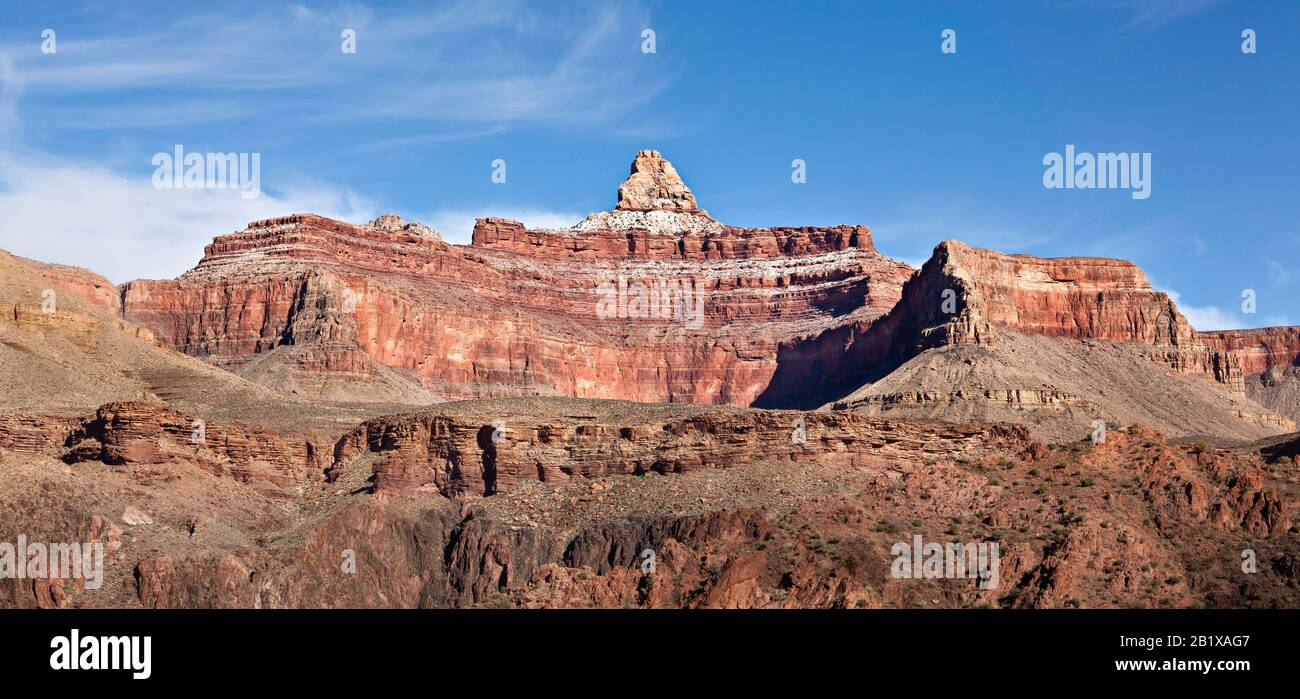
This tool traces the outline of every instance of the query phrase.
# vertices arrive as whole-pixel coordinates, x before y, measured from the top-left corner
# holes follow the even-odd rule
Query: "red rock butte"
[[[364,226],[305,213],[253,222],[245,230],[216,237],[197,266],[174,280],[136,280],[121,286],[118,298],[105,299],[101,284],[83,280],[73,286],[151,331],[163,343],[264,385],[319,401],[423,404],[470,397],[552,396],[807,409],[841,400],[928,350],[957,345],[997,346],[1002,336],[1119,343],[1139,353],[1163,372],[1194,378],[1243,400],[1223,408],[1251,424],[1284,427],[1288,421],[1243,399],[1247,377],[1300,362],[1300,336],[1292,329],[1198,333],[1168,296],[1152,289],[1139,267],[1122,260],[1080,257],[1049,259],[972,248],[956,241],[942,242],[921,271],[878,253],[868,228],[858,225],[746,228],[724,224],[703,211],[675,168],[657,150],[638,151],[612,210],[596,212],[566,229],[533,229],[504,218],[478,218],[470,245],[449,244],[427,226],[387,214]],[[1047,375],[1008,390],[1060,393]],[[686,292],[698,294],[699,306],[681,303]],[[979,383],[953,391],[991,391]]]
[[[380,381],[373,394],[386,397],[395,382],[404,393],[432,400],[481,396],[549,395],[749,406],[771,390],[779,352],[787,345],[817,352],[822,338],[852,325],[864,325],[893,307],[912,268],[878,254],[864,226],[741,228],[722,224],[696,208],[695,201],[670,164],[653,151],[641,151],[619,193],[619,209],[594,213],[568,230],[533,230],[514,220],[479,218],[470,246],[450,245],[433,236],[416,234],[392,221],[362,226],[306,214],[254,222],[243,231],[215,238],[196,267],[172,281],[134,281],[122,286],[123,315],[152,329],[176,349],[251,377],[307,385],[343,377],[358,387]],[[600,317],[601,290],[621,282],[634,289],[646,288],[650,304],[656,288],[688,286],[703,293],[702,317],[696,322],[667,313]],[[832,375],[839,371],[829,345],[820,369]]]

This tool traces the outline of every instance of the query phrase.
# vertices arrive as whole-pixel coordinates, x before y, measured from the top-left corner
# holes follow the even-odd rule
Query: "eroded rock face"
[[[843,337],[845,355],[863,367],[860,389],[827,399],[833,407],[886,416],[959,420],[1010,420],[1031,425],[1035,436],[1052,442],[1086,437],[1093,421],[1154,424],[1172,433],[1250,440],[1293,430],[1295,423],[1276,407],[1258,405],[1246,395],[1242,359],[1230,348],[1207,343],[1194,331],[1169,297],[1151,288],[1141,270],[1126,261],[1092,258],[1042,258],[975,249],[953,240],[939,244],[930,260],[905,284],[900,301],[887,315]],[[1166,403],[1152,404],[1151,395],[1161,395]]]
[[[381,457],[373,465],[374,484],[381,492],[430,486],[449,497],[467,493],[489,495],[510,490],[522,481],[559,481],[619,474],[680,473],[701,469],[726,468],[762,458],[792,463],[814,460],[847,468],[890,461],[979,455],[1013,442],[1022,446],[1028,440],[1025,430],[1002,425],[973,426],[920,422],[898,422],[845,413],[816,413],[658,408],[639,410],[624,404],[599,401],[542,401],[502,405],[495,414],[487,404],[478,414],[467,414],[459,409],[379,418],[366,422],[337,443],[331,477],[336,478],[360,456],[373,453]]]
[[[1248,376],[1262,373],[1272,369],[1283,368],[1300,365],[1300,327],[1273,327],[1255,329],[1197,332],[1198,339],[1219,351],[1232,354],[1240,359],[1243,372]]]
[[[56,455],[60,454],[69,435],[80,426],[81,422],[78,418],[65,416],[12,413],[13,414],[0,414],[0,450],[5,450],[22,453]]]
[[[30,540],[104,542],[106,550],[104,585],[94,590],[79,580],[12,580],[0,585],[0,607],[437,607],[460,606],[723,608],[976,607],[1295,606],[1297,591],[1296,501],[1291,475],[1266,466],[1252,449],[1203,449],[1142,429],[1118,431],[1104,443],[1049,446],[1029,441],[1018,428],[980,434],[936,425],[809,419],[807,458],[795,459],[774,440],[779,426],[749,419],[783,413],[555,400],[545,425],[554,430],[549,444],[527,429],[510,449],[526,459],[547,455],[575,469],[572,477],[544,481],[523,475],[493,495],[446,498],[436,489],[378,479],[378,488],[357,487],[371,468],[382,477],[381,461],[436,442],[452,446],[513,400],[446,407],[444,429],[425,430],[422,415],[385,419],[342,441],[339,480],[288,492],[269,492],[259,483],[211,474],[177,453],[164,462],[133,461],[113,468],[5,455],[0,494],[0,542],[25,532]],[[982,588],[975,578],[920,580],[893,575],[896,544],[911,544],[915,535],[927,542],[993,542],[1001,548],[997,585]],[[657,452],[692,468],[631,475],[602,470],[592,456],[647,460]],[[1242,578],[1240,550],[1261,550],[1259,574]],[[729,461],[708,464],[690,456],[702,445]],[[106,406],[105,415],[141,411],[143,406]],[[968,438],[989,448],[981,452],[962,447]],[[515,413],[532,416],[535,406],[521,405]],[[380,451],[370,451],[372,426]]]
[[[471,246],[453,246],[422,235],[301,215],[256,222],[243,231],[215,239],[198,266],[175,281],[134,281],[123,286],[124,316],[151,328],[173,348],[237,372],[254,358],[287,345],[312,351],[294,355],[295,370],[317,371],[322,381],[372,380],[385,369],[397,372],[384,385],[407,381],[403,392],[442,398],[541,395],[631,399],[640,401],[748,405],[764,392],[778,368],[779,346],[830,328],[867,321],[891,308],[911,268],[878,254],[865,227],[743,229],[723,226],[695,233],[657,233],[647,230],[534,231],[506,219],[480,219]],[[831,355],[822,372],[833,379],[839,361]],[[260,366],[252,379],[277,373]]]
[[[874,351],[868,356],[886,367],[905,360],[925,349],[958,344],[997,344],[999,328],[1025,334],[1061,338],[1102,340],[1142,345],[1149,358],[1179,373],[1204,377],[1244,394],[1242,361],[1235,353],[1205,344],[1166,294],[1153,290],[1138,266],[1123,260],[1077,257],[1048,259],[973,248],[956,241],[945,241],[905,288],[899,305],[872,328],[866,345]]]
[[[22,260],[29,266],[50,282],[52,286],[66,290],[104,309],[114,313],[120,312],[120,299],[116,287],[105,277],[83,268],[42,262],[33,260]],[[56,306],[58,301],[57,294],[55,298]]]
[[[477,220],[471,246],[447,245],[425,227],[386,213],[363,227],[308,214],[264,220],[212,241],[199,265],[174,281],[135,281],[121,287],[121,312],[176,349],[300,398],[329,402],[424,404],[468,397],[551,396],[809,409],[837,401],[929,349],[962,345],[994,346],[1005,332],[1059,339],[1125,343],[1174,373],[1208,380],[1244,396],[1246,376],[1300,359],[1300,335],[1294,329],[1240,334],[1196,333],[1166,295],[1153,290],[1140,269],[1126,261],[1081,257],[1049,259],[975,249],[955,241],[942,242],[920,274],[877,253],[865,226],[742,228],[726,225],[705,214],[671,165],[655,150],[638,153],[614,211],[595,212],[571,228],[541,231],[501,217]],[[1049,385],[977,388],[991,399],[1081,405]],[[1286,426],[1246,409],[1242,419]]]
[[[643,150],[638,152],[631,166],[629,177],[619,186],[616,209],[624,211],[676,211],[693,212],[698,210],[695,197],[679,176],[673,166],[656,150]]]
[[[277,490],[322,477],[328,450],[301,436],[285,436],[263,426],[232,423],[212,423],[153,401],[125,401],[102,405],[93,417],[85,418],[72,427],[68,421],[58,422],[64,431],[47,430],[48,438],[38,451],[59,457],[68,464],[97,461],[112,465],[149,465],[180,461],[194,464],[213,474]],[[19,441],[12,449],[21,450],[24,442]],[[0,448],[8,447],[0,441]]]

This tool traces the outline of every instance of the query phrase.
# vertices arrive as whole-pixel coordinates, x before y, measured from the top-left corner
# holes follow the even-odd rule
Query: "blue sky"
[[[539,226],[569,225],[593,210],[609,209],[636,149],[657,148],[673,161],[705,209],[723,222],[747,226],[858,223],[872,227],[881,251],[916,264],[942,239],[1043,256],[1094,255],[1134,259],[1158,287],[1174,293],[1196,328],[1246,327],[1300,322],[1295,260],[1300,249],[1300,129],[1300,3],[1187,0],[962,3],[706,2],[518,2],[243,4],[26,3],[0,2],[0,246],[21,255],[91,267],[115,280],[175,276],[197,262],[205,243],[256,218],[308,210],[360,222],[386,210],[431,223],[454,242],[465,242],[474,216],[504,215]],[[230,191],[154,189],[152,156],[177,144],[195,152],[260,152],[262,197],[246,202]],[[1068,144],[1089,152],[1152,153],[1152,196],[1136,201],[1123,191],[1044,189],[1042,157]],[[790,163],[797,157],[807,162],[807,183],[792,184]],[[940,33],[957,31],[957,54],[940,53]],[[1242,54],[1241,31],[1257,31],[1258,53]],[[507,161],[507,183],[491,183],[491,161]],[[1257,291],[1257,314],[1240,309],[1242,290]],[[355,55],[339,50],[346,27],[358,34]],[[656,32],[656,53],[641,52],[646,27]],[[55,30],[55,53],[41,52],[44,29]]]

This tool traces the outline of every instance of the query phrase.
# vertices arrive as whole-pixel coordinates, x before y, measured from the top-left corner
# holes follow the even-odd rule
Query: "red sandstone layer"
[[[234,368],[279,345],[319,345],[312,370],[355,370],[356,351],[406,374],[436,397],[562,395],[647,401],[749,405],[765,391],[778,369],[778,348],[784,343],[875,318],[892,307],[911,269],[876,253],[866,227],[721,230],[675,236],[647,231],[528,232],[521,224],[497,219],[480,220],[472,247],[449,245],[428,237],[343,223],[310,214],[256,222],[244,231],[216,238],[197,267],[174,281],[133,281],[122,287],[123,315],[151,328],[175,349]]]
[[[1198,339],[1220,351],[1230,353],[1239,358],[1245,375],[1259,374],[1272,369],[1300,365],[1300,326],[1236,330],[1197,332]]]

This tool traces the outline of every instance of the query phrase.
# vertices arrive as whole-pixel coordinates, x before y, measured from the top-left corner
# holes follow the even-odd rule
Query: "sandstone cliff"
[[[1201,332],[1197,337],[1210,347],[1239,359],[1246,377],[1245,390],[1248,397],[1271,410],[1300,422],[1300,327],[1274,327],[1256,329]]]
[[[505,219],[480,219],[470,246],[449,245],[388,220],[362,227],[307,214],[253,222],[246,230],[216,238],[197,266],[174,281],[132,281],[121,288],[122,315],[149,328],[172,347],[271,386],[318,400],[363,401],[401,396],[393,402],[421,403],[464,397],[546,395],[749,406],[771,387],[782,348],[830,330],[863,324],[892,308],[911,269],[878,253],[865,226],[746,229],[722,225],[696,209],[668,163],[640,154],[624,190],[621,210],[594,214],[571,230],[539,231]],[[841,362],[829,351],[819,369],[827,380],[836,380]],[[326,386],[355,388],[327,393]]]
[[[1300,393],[1287,370],[1300,358],[1300,334],[1293,329],[1204,333],[1194,331],[1169,297],[1151,288],[1141,270],[1127,261],[1079,257],[1048,259],[975,249],[953,240],[942,243],[919,273],[876,252],[869,229],[860,226],[741,228],[720,223],[703,211],[674,168],[657,151],[638,152],[613,210],[593,213],[570,228],[540,231],[501,217],[478,219],[470,246],[448,245],[429,227],[386,214],[363,226],[306,214],[263,220],[212,241],[198,265],[175,280],[139,280],[123,285],[115,297],[87,272],[49,266],[42,274],[145,329],[169,346],[298,400],[333,406],[423,405],[474,397],[553,396],[796,409],[878,403],[896,408],[923,403],[928,417],[980,418],[970,405],[944,413],[950,397],[1075,413],[1052,436],[1076,432],[1086,413],[1151,423],[1171,432],[1249,439],[1289,428],[1300,411]],[[940,386],[913,371],[884,379],[928,351],[976,346],[996,380],[959,370],[952,386]],[[1170,394],[1166,409],[1107,382],[1120,375],[1149,392]],[[1011,336],[1059,341],[1010,357],[1024,342]],[[1166,374],[1206,381],[1208,394],[1195,384],[1164,381]],[[1149,361],[1148,373],[1128,362],[1134,352]],[[1098,375],[1069,378],[1086,366]]]
[[[1256,329],[1198,332],[1197,339],[1219,351],[1234,354],[1240,361],[1245,375],[1255,375],[1273,369],[1300,365],[1300,327],[1273,327]]]
[[[616,209],[623,210],[648,211],[653,210],[694,211],[698,209],[694,195],[681,179],[672,165],[657,150],[643,150],[638,152],[632,164],[629,176],[619,188]]]
[[[858,361],[867,369],[867,385],[833,404],[874,413],[953,419],[1008,419],[1030,423],[1041,436],[1057,440],[1086,436],[1093,420],[1151,424],[1173,433],[1252,439],[1293,429],[1294,422],[1247,399],[1242,360],[1235,347],[1207,342],[1194,331],[1166,294],[1153,290],[1140,269],[1129,262],[1096,258],[1041,258],[976,249],[951,240],[937,246],[933,256],[904,287],[898,306],[863,331],[854,346]]]

